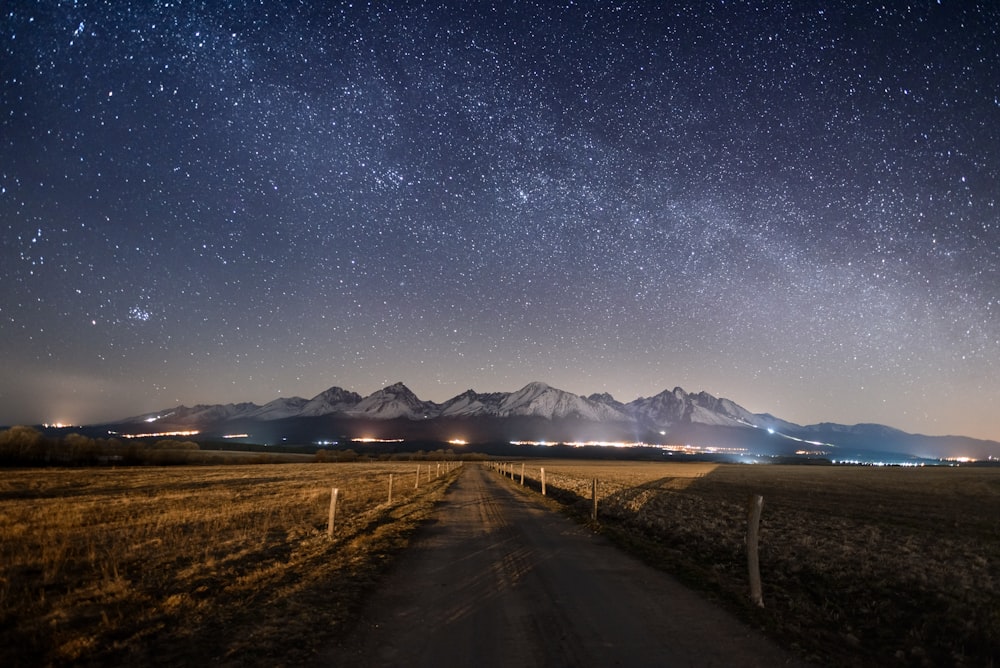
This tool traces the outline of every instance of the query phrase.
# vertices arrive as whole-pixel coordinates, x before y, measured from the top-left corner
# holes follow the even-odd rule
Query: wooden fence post
[[[541,493],[544,497],[546,494],[546,488],[545,469],[541,467],[540,471],[541,485]]]
[[[419,476],[420,466],[418,463],[415,481],[414,489],[417,489],[419,484]]]
[[[759,527],[763,504],[763,496],[755,494],[750,497],[748,513],[747,546],[747,558],[750,586],[750,597],[752,602],[759,607],[763,608],[762,588],[759,567]]]
[[[436,466],[436,477],[440,477],[440,471],[441,465],[439,461]]]
[[[329,511],[328,528],[327,532],[328,536],[332,536],[334,531],[336,512],[337,501],[339,492],[339,488],[332,488],[331,498]]]
[[[523,486],[524,484],[525,467],[525,463],[523,462],[522,461],[520,476],[520,485]]]
[[[591,514],[592,520],[597,521],[597,511],[598,507],[597,494],[597,490],[598,480],[593,478],[592,485],[592,512]]]
[[[388,496],[388,504],[392,504],[393,482],[393,474],[389,473]]]

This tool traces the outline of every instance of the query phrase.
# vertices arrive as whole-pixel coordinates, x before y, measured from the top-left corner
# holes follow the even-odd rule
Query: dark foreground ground
[[[365,607],[353,632],[322,655],[318,665],[329,666],[799,666],[804,665],[761,635],[668,576],[615,549],[598,535],[540,506],[478,466],[467,466],[448,494],[433,523],[424,529],[395,565],[392,572]]]

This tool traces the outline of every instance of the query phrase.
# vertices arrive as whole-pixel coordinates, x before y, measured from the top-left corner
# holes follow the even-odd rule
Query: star
[[[372,392],[383,379],[402,379],[422,397],[440,401],[471,387],[512,391],[537,378],[580,394],[608,392],[625,401],[683,384],[792,421],[878,422],[917,432],[999,438],[1000,312],[999,109],[996,13],[980,5],[859,3],[838,8],[810,1],[780,8],[686,2],[662,8],[594,3],[400,6],[341,2],[154,6],[13,3],[7,6],[0,34],[0,352],[18,386],[0,390],[0,423],[51,421],[55,408],[72,403],[79,423],[155,411],[174,402],[270,401],[281,390],[309,397],[334,384]]]

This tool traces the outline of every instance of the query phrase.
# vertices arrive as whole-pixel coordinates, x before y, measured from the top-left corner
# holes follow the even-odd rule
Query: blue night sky
[[[1000,437],[1000,8],[993,2],[505,2],[20,2],[0,3],[0,424],[50,421],[92,423],[177,405],[310,397],[334,384],[366,394],[400,380],[424,399],[442,401],[466,389],[509,392],[535,379],[580,394],[608,391],[623,402],[676,386],[706,391],[795,422],[877,422],[920,433]]]

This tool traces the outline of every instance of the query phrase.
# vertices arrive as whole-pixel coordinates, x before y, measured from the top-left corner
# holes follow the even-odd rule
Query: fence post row
[[[750,589],[750,599],[755,605],[764,608],[759,563],[759,530],[764,500],[762,495],[754,494],[749,497],[748,512],[748,522],[746,539],[747,549],[747,559]],[[591,497],[592,503],[591,518],[596,522],[598,515],[598,479],[592,479]],[[508,467],[512,481],[514,476],[512,463],[493,463],[494,469],[504,475],[508,474],[504,467]],[[546,496],[546,482],[545,467],[540,467],[540,483],[542,496]],[[524,472],[525,466],[522,461],[521,470],[521,485],[524,485]]]
[[[764,608],[759,567],[759,527],[763,504],[763,496],[755,494],[750,497],[748,513],[747,546],[747,558],[750,587],[750,597],[752,602],[759,607]]]

